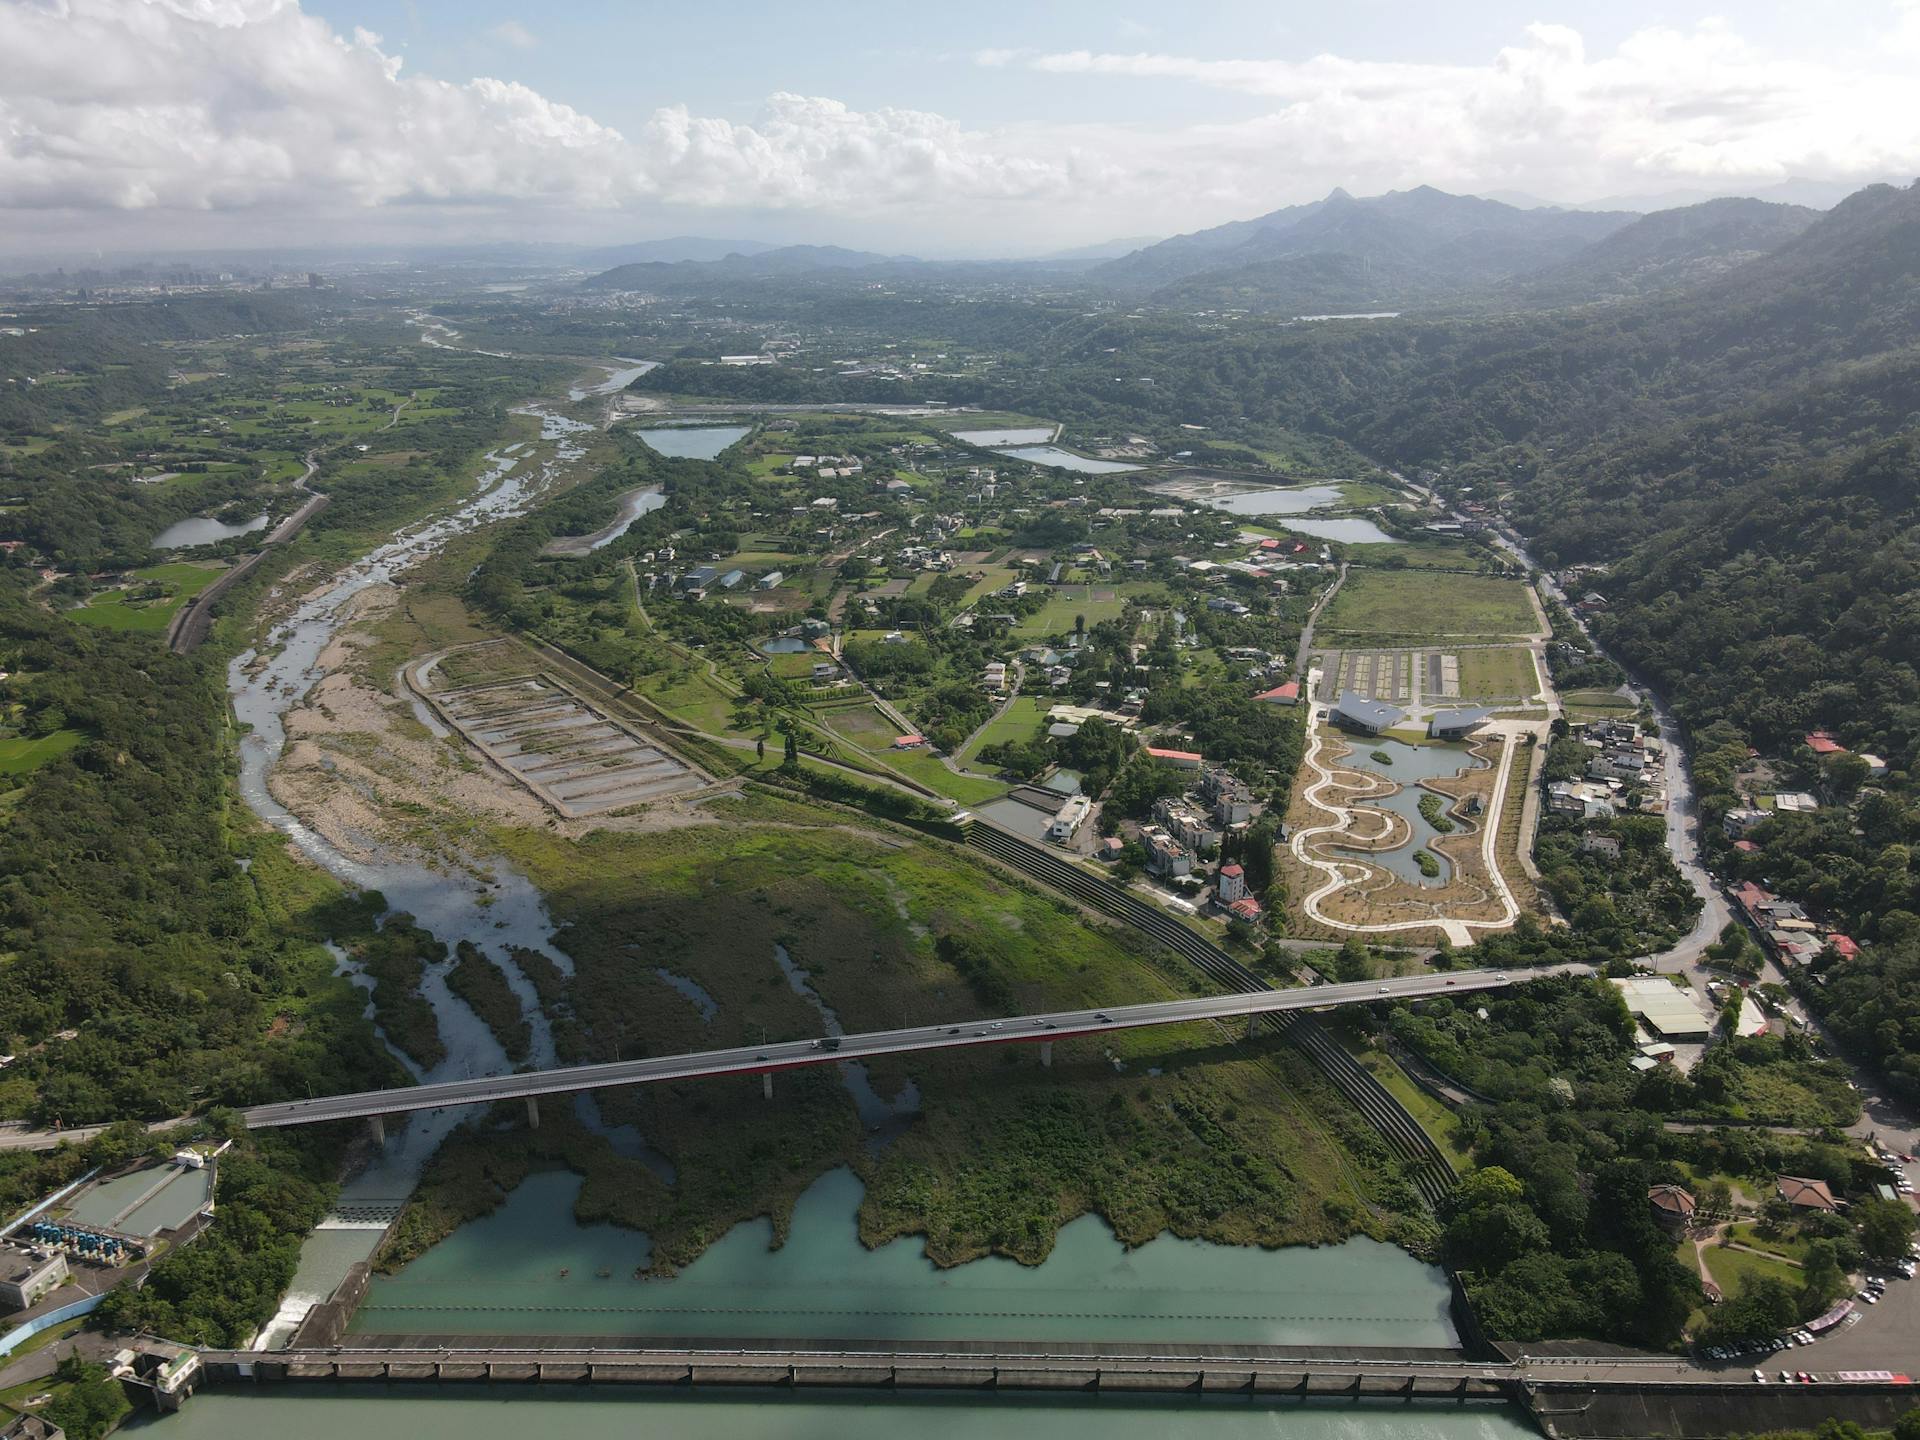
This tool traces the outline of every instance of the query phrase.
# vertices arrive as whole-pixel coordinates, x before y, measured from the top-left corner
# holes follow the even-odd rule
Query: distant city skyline
[[[7,253],[497,241],[614,243],[679,234],[838,245],[931,257],[1032,255],[1132,235],[1198,229],[1346,188],[1359,195],[1422,184],[1525,202],[1657,204],[1813,182],[1780,198],[1820,198],[1920,170],[1920,111],[1908,92],[1920,55],[1920,0],[1884,0],[1852,7],[1844,25],[1812,8],[1758,3],[1713,13],[1567,0],[1546,11],[1494,0],[1465,17],[1395,0],[1363,0],[1339,13],[1235,1],[1177,14],[1070,3],[1022,8],[989,0],[958,13],[913,14],[867,2],[817,9],[739,3],[656,11],[596,4],[538,11],[490,0],[463,6],[417,0],[71,0],[59,5],[0,0],[0,49],[12,59],[0,103],[0,242]]]

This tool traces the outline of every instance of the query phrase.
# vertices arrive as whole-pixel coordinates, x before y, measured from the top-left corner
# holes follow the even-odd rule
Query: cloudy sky
[[[70,245],[152,248],[357,241],[628,240],[683,233],[835,243],[927,255],[1024,254],[1126,235],[1175,233],[1317,197],[1338,184],[1360,195],[1413,185],[1569,202],[1696,193],[1750,193],[1794,178],[1861,182],[1920,173],[1920,0],[1753,0],[1697,11],[1639,0],[1474,0],[1473,4],[1167,0],[970,0],[965,6],[792,0],[530,4],[509,0],[0,0],[0,248],[20,254]]]

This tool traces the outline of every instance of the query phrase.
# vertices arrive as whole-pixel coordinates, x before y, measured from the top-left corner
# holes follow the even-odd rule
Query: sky
[[[1320,197],[1337,185],[1361,196],[1416,185],[1553,204],[1749,192],[1803,179],[1859,184],[1920,174],[1920,0],[1753,1],[1696,10],[1635,0],[1419,0],[1271,1],[971,0],[963,5],[771,0],[569,0],[0,0],[0,251],[30,253],[509,240],[606,244],[684,234],[846,246],[931,257],[1027,255],[1119,237],[1179,233]]]

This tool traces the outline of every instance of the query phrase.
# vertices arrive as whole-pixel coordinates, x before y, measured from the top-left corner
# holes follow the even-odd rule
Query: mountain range
[[[1816,209],[1749,198],[1716,199],[1648,214],[1524,206],[1422,186],[1361,199],[1337,188],[1323,199],[1151,243],[1115,241],[1027,261],[935,262],[830,246],[775,246],[685,237],[608,249],[586,259],[613,262],[585,283],[589,288],[683,292],[746,283],[796,282],[828,285],[1022,279],[1073,285],[1126,300],[1187,309],[1237,309],[1280,315],[1384,311],[1546,308],[1618,300],[1699,283],[1789,242],[1819,218]]]

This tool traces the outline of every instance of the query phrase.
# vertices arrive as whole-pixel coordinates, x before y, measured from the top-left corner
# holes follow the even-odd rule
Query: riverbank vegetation
[[[609,1123],[631,1123],[679,1172],[671,1189],[642,1179],[599,1138],[567,1120],[504,1137],[489,1126],[460,1131],[438,1154],[384,1264],[397,1265],[462,1221],[493,1207],[529,1168],[563,1165],[589,1177],[581,1200],[624,1189],[630,1201],[610,1217],[646,1228],[662,1270],[684,1265],[734,1222],[769,1213],[780,1232],[794,1199],[825,1170],[850,1163],[868,1186],[860,1224],[869,1243],[920,1233],[940,1265],[998,1252],[1031,1263],[1044,1258],[1061,1223],[1088,1211],[1103,1215],[1130,1244],[1162,1231],[1240,1243],[1419,1237],[1418,1203],[1374,1133],[1283,1043],[1225,1048],[1210,1025],[1061,1041],[1051,1070],[1026,1046],[875,1060],[865,1068],[881,1098],[917,1086],[920,1112],[883,1150],[862,1143],[866,1125],[835,1068],[782,1072],[769,1103],[753,1077],[602,1092],[599,1111]],[[502,848],[545,891],[575,975],[542,974],[542,994],[564,995],[574,1024],[555,1032],[563,1063],[818,1035],[822,1014],[781,972],[778,945],[849,1031],[916,1020],[1123,1003],[1194,992],[1199,980],[1183,963],[958,849],[805,802],[781,798],[775,811],[648,834],[595,833],[575,843],[528,831],[502,832]],[[709,1016],[654,970],[669,952],[675,976],[698,986],[716,1007]]]

